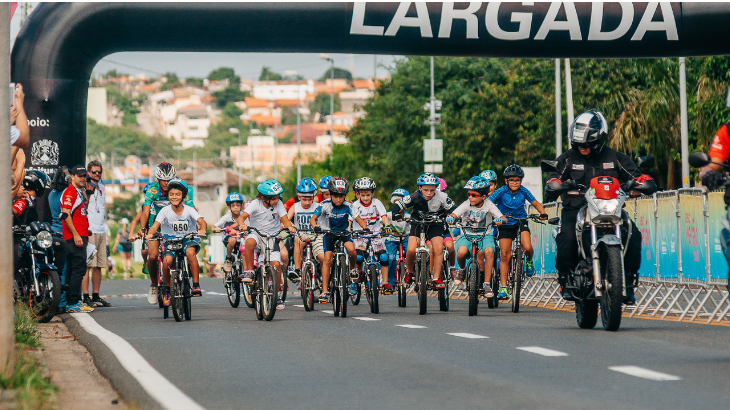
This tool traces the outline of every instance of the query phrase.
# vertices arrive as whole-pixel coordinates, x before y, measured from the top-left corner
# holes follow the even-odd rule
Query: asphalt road
[[[596,330],[578,330],[574,313],[524,306],[519,314],[512,314],[506,305],[491,311],[482,303],[477,317],[467,316],[467,300],[452,300],[450,312],[438,312],[436,299],[431,299],[429,314],[418,316],[416,297],[410,297],[408,308],[398,308],[395,295],[382,297],[380,315],[370,314],[364,295],[359,306],[350,306],[346,320],[323,312],[333,305],[316,305],[316,311],[305,312],[298,297],[290,294],[287,307],[270,322],[256,320],[253,309],[229,307],[220,278],[202,280],[204,296],[193,300],[192,321],[177,323],[171,318],[164,321],[161,308],[146,304],[146,281],[115,281],[102,283],[102,290],[114,307],[97,309],[91,315],[100,325],[128,341],[150,364],[195,401],[207,409],[292,409],[315,408],[423,409],[438,408],[581,409],[726,409],[730,407],[730,328],[644,319],[623,319],[621,329],[615,333]],[[116,383],[136,383],[116,367],[100,366]],[[98,363],[106,361],[96,349],[91,349]],[[630,369],[610,369],[616,366],[638,366]]]

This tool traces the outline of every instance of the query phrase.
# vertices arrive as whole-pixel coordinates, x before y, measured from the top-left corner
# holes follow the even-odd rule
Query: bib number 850
[[[189,229],[189,225],[188,221],[176,221],[171,223],[173,231],[173,232],[178,233],[187,233]]]

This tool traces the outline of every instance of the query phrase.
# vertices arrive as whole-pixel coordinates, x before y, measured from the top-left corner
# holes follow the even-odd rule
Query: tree
[[[135,194],[128,198],[117,197],[113,201],[111,207],[107,210],[110,219],[117,221],[121,221],[122,218],[126,218],[131,221],[136,216],[139,206],[140,194]]]
[[[228,102],[225,106],[222,111],[223,116],[230,118],[239,118],[243,113],[243,111],[232,102]]]
[[[279,74],[272,71],[271,71],[270,67],[267,66],[263,66],[259,77],[259,81],[279,81],[283,79],[282,75]]]
[[[185,78],[185,84],[188,85],[196,87],[202,87],[203,85],[204,80],[202,78],[194,77],[189,77]]]
[[[214,70],[207,76],[210,81],[220,81],[225,79],[229,79],[231,85],[236,85],[236,86],[240,85],[240,77],[236,75],[233,68],[227,67],[221,67]]]
[[[342,68],[334,67],[334,79],[346,79],[349,84],[352,80],[352,75],[350,71]],[[324,82],[327,80],[331,79],[332,67],[330,67],[317,81]]]
[[[89,118],[87,125],[87,152],[93,154],[104,152],[109,156],[113,153],[118,158],[123,158],[129,155],[135,155],[139,157],[144,161],[155,162],[159,162],[160,157],[167,158],[174,156],[173,141],[160,135],[150,137],[132,127],[110,127],[98,124]]]
[[[315,99],[310,105],[310,109],[311,113],[319,112],[322,117],[330,114],[330,106],[331,102],[329,93],[319,93],[315,98]],[[341,109],[341,101],[339,95],[335,94],[334,99],[334,111],[336,112]]]
[[[137,126],[136,116],[140,111],[138,107],[140,102],[136,99],[137,103],[135,106],[135,101],[129,99],[129,96],[121,93],[116,85],[107,85],[107,99],[113,103],[119,110],[123,112],[122,125],[127,126]]]
[[[170,90],[174,88],[182,87],[182,84],[176,74],[171,72],[168,72],[164,74],[166,81],[162,84],[161,89],[163,91]]]
[[[215,103],[218,108],[222,108],[229,104],[229,103],[243,101],[245,97],[249,96],[249,93],[246,91],[241,91],[238,85],[231,85],[220,91],[215,92],[212,94],[215,99]]]

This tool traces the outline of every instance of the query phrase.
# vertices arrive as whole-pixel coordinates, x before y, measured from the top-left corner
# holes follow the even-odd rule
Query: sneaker
[[[466,269],[456,269],[456,271],[453,275],[455,285],[459,285],[464,282],[463,281],[466,275],[465,270]]]
[[[66,309],[66,313],[86,313],[91,312],[95,309],[93,308],[85,305],[80,301],[76,303],[77,304],[67,306]]]
[[[298,272],[295,270],[289,270],[288,272],[288,276],[291,281],[296,283],[297,282],[300,280],[300,272]]]
[[[358,269],[351,269],[351,278],[354,280],[358,280],[360,276],[357,270]]]
[[[85,305],[89,306],[93,306],[90,297],[87,295],[83,297],[82,302]]]
[[[439,278],[432,281],[433,284],[436,289],[444,289],[445,287],[445,285],[442,279],[440,278]]]
[[[89,306],[100,307],[110,307],[113,305],[101,298],[97,298],[99,299],[92,299],[90,302]]]
[[[412,284],[414,282],[414,278],[412,273],[407,273],[405,278],[405,282],[408,284]]]
[[[144,265],[142,271],[142,272],[144,275],[148,275],[149,273],[148,269],[146,265]]]
[[[323,292],[319,295],[318,300],[319,298],[319,303],[324,304],[328,303],[330,295],[329,292]]]
[[[534,261],[532,260],[528,260],[525,264],[525,272],[527,277],[531,277],[533,276],[535,272]]]
[[[232,263],[230,259],[226,259],[223,264],[223,271],[226,273],[230,273],[232,268]]]
[[[351,282],[349,286],[349,294],[353,296],[357,295],[357,289],[356,284]]]
[[[150,286],[147,299],[150,305],[154,305],[158,303],[158,287],[156,286]]]
[[[202,291],[199,285],[193,285],[191,292],[191,296],[195,297],[199,297],[202,296]]]
[[[626,296],[623,301],[624,304],[629,305],[634,305],[636,304],[636,300],[635,296],[634,287],[627,287],[626,290]]]
[[[168,292],[167,294],[163,294],[162,298],[163,304],[164,307],[168,307],[171,306],[171,298]]]
[[[499,288],[497,295],[498,298],[503,300],[509,298],[509,291],[507,287],[505,286],[503,286]]]
[[[250,270],[245,271],[239,275],[239,279],[241,279],[243,283],[249,284],[253,283],[254,277],[254,271]]]
[[[489,283],[485,282],[483,285],[483,293],[486,298],[490,298],[494,297],[494,292]]]
[[[390,283],[386,282],[387,283],[382,284],[381,289],[382,287],[382,293],[384,294],[388,294],[392,293],[392,289],[393,289],[392,285]]]

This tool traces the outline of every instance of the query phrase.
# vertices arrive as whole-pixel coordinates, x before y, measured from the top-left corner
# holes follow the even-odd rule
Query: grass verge
[[[40,336],[35,319],[24,305],[16,305],[14,309],[15,347],[15,355],[13,368],[8,370],[5,375],[0,375],[0,387],[4,390],[15,390],[15,396],[16,408],[21,410],[30,409],[46,410],[55,408],[53,396],[57,389],[43,373],[44,367],[30,351],[40,346],[39,340]]]

